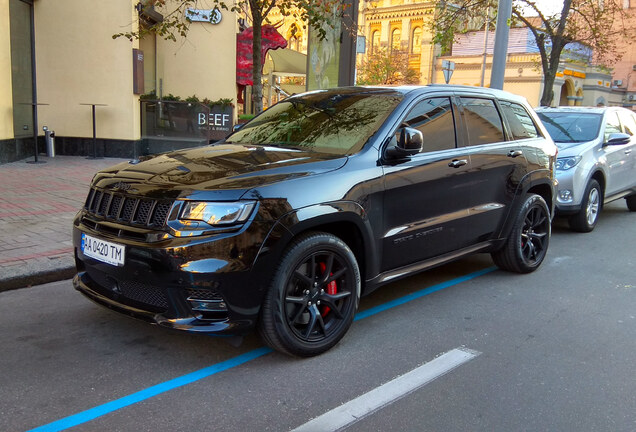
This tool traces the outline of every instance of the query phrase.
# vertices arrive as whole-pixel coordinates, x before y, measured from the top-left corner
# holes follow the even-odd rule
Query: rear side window
[[[404,122],[410,127],[417,129],[423,133],[423,148],[422,152],[426,152],[452,149],[456,147],[456,139],[453,112],[451,103],[449,97],[441,97],[427,99],[420,102],[409,112]]]
[[[502,122],[493,100],[487,99],[462,97],[461,102],[463,109],[463,113],[466,123],[469,145],[472,146],[505,141]]]
[[[619,111],[618,115],[626,133],[632,136],[636,135],[636,122],[634,114],[629,113],[627,112]]]
[[[540,135],[534,122],[531,117],[522,105],[507,101],[500,101],[500,104],[503,116],[505,117],[514,140],[526,139],[531,138],[536,138]]]
[[[605,133],[604,137],[606,142],[608,140],[610,135],[614,133],[622,133],[621,127],[616,112],[611,112],[606,115],[605,129]]]

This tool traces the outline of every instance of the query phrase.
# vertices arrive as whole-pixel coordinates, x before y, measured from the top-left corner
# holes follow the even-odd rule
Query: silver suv
[[[625,198],[630,211],[636,211],[636,119],[635,113],[627,109],[615,107],[592,108],[584,107],[537,108],[539,116],[558,147],[559,151],[556,168],[556,176],[559,183],[556,204],[558,214],[569,216],[569,225],[574,231],[589,232],[593,230],[597,222],[600,211],[605,203],[621,198]]]

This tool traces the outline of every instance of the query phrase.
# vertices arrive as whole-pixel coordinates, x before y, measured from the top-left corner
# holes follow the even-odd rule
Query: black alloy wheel
[[[276,350],[293,355],[305,357],[316,355],[328,350],[342,338],[350,326],[358,306],[360,291],[360,274],[354,254],[344,242],[331,234],[323,233],[314,233],[299,238],[288,248],[277,270],[272,284],[263,305],[259,330],[266,343]]]
[[[495,263],[500,268],[510,271],[520,273],[528,273],[536,270],[545,258],[548,248],[551,232],[551,223],[549,210],[545,201],[541,196],[534,194],[526,195],[525,200],[517,212],[513,228],[503,248],[491,254]]]

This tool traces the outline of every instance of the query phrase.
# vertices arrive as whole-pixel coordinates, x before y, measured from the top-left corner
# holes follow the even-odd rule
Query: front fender
[[[281,257],[285,250],[296,237],[310,231],[319,231],[328,232],[337,236],[347,243],[357,257],[361,272],[365,280],[371,279],[379,270],[379,254],[377,250],[377,244],[373,239],[373,232],[366,212],[360,204],[350,201],[339,201],[313,205],[294,210],[284,215],[277,220],[264,241],[257,255],[255,267],[277,265],[271,257]]]

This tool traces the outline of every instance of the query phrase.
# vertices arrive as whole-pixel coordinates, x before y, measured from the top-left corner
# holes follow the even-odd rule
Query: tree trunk
[[[252,8],[253,26],[253,65],[252,76],[253,80],[252,95],[252,99],[255,113],[258,114],[263,111],[263,102],[262,71],[262,54],[261,50],[262,40],[262,27],[263,17],[257,7]]]
[[[544,54],[542,57],[544,76],[544,87],[542,96],[540,102],[541,106],[549,106],[553,103],[554,95],[553,87],[560,61],[561,54],[565,46],[569,41],[564,38],[565,30],[571,7],[572,0],[564,0],[559,22],[554,32],[549,35],[552,45],[549,56],[549,61]],[[547,65],[545,63],[547,59]]]
[[[556,73],[552,74],[548,73],[549,74],[544,74],[544,84],[543,91],[540,102],[540,106],[551,106],[554,97],[554,93],[553,89]]]
[[[549,106],[552,104],[554,97],[554,93],[553,88],[560,61],[561,54],[567,42],[561,37],[557,36],[551,37],[552,43],[552,49],[550,53],[547,68],[544,68],[544,87],[541,102],[541,106]]]

